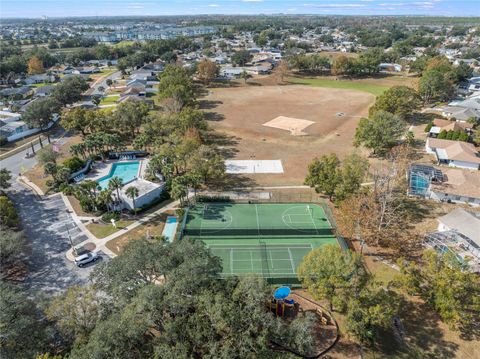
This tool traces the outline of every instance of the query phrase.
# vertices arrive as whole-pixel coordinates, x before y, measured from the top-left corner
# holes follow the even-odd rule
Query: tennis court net
[[[184,228],[183,235],[192,236],[223,236],[284,236],[288,235],[293,236],[303,235],[310,236],[332,236],[332,228],[290,228],[286,227],[278,228],[230,228],[232,227],[219,229],[211,228],[194,228],[188,227]]]

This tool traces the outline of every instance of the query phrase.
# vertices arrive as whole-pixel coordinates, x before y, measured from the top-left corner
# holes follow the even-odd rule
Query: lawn
[[[356,90],[366,92],[378,96],[380,95],[389,88],[389,86],[385,86],[362,82],[355,80],[336,80],[332,78],[305,78],[293,77],[288,79],[289,83],[307,85],[316,87],[320,87],[342,89]]]
[[[49,83],[41,82],[43,83],[38,83],[30,85],[30,87],[34,88],[38,88],[43,87],[49,85],[54,85],[53,83]]]
[[[123,229],[128,226],[135,222],[132,220],[120,220],[116,222],[116,228],[111,225],[112,224],[92,223],[88,224],[86,227],[95,237],[100,238],[104,238],[118,231]]]
[[[109,96],[102,98],[101,103],[100,101],[99,105],[111,105],[116,104],[117,100],[121,97],[118,95],[109,95]]]
[[[128,232],[123,235],[111,240],[106,243],[107,248],[114,252],[117,255],[121,253],[126,244],[133,240],[139,239],[147,236],[158,236],[162,234],[166,219],[168,215],[174,215],[174,211],[168,211],[163,213],[156,216],[149,221],[140,225]]]

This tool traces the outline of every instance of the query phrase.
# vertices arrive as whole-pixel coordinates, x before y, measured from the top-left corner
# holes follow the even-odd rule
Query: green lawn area
[[[287,80],[290,82],[296,84],[300,84],[318,87],[345,89],[356,90],[370,93],[376,96],[380,95],[390,87],[386,86],[377,85],[361,82],[357,80],[339,80],[319,78],[304,78],[294,77]]]
[[[118,95],[110,95],[110,96],[102,98],[101,103],[100,101],[99,105],[109,105],[116,104],[116,101],[121,97]]]
[[[114,227],[110,224],[92,223],[87,225],[86,227],[95,237],[100,238],[104,238],[120,230],[135,222],[132,220],[120,220],[116,222],[116,228]]]
[[[113,45],[113,47],[120,48],[133,45],[135,42],[136,41],[128,40],[123,40],[125,41],[121,41]]]
[[[29,86],[33,88],[38,88],[43,87],[49,85],[54,85],[51,83],[36,83],[38,84],[33,84]]]

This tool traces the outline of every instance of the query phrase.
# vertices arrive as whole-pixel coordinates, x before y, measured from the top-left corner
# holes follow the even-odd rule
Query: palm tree
[[[180,204],[183,205],[183,203],[184,199],[187,194],[187,192],[185,187],[176,177],[172,182],[171,192],[171,196],[175,199],[179,199],[180,200]]]
[[[113,191],[114,190],[116,191],[117,197],[117,202],[121,201],[120,200],[120,198],[119,191],[123,184],[121,178],[117,176],[113,176],[108,183],[108,188]]]
[[[125,192],[128,197],[132,199],[135,216],[136,216],[137,210],[135,202],[135,198],[137,198],[139,194],[139,191],[137,187],[134,186],[130,186],[132,187],[127,188]]]
[[[107,212],[110,212],[111,206],[112,202],[113,204],[112,194],[112,190],[108,189],[105,189],[100,192],[97,199],[99,203],[103,205],[107,208]]]

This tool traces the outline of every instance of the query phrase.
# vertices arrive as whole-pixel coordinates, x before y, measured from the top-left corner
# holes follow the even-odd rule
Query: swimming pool
[[[121,162],[113,164],[108,175],[97,180],[97,182],[100,186],[103,189],[107,188],[109,182],[112,177],[119,177],[122,179],[122,183],[127,183],[134,179],[138,176],[138,172],[140,163],[141,162],[138,161],[134,162]]]
[[[177,218],[173,216],[168,216],[166,220],[166,223],[163,230],[162,235],[162,236],[166,237],[169,242],[173,242],[172,241],[175,235],[178,224]]]
[[[410,185],[410,189],[412,194],[421,195],[425,195],[430,185],[429,181],[425,178],[419,174],[413,173],[412,175],[411,173]]]

